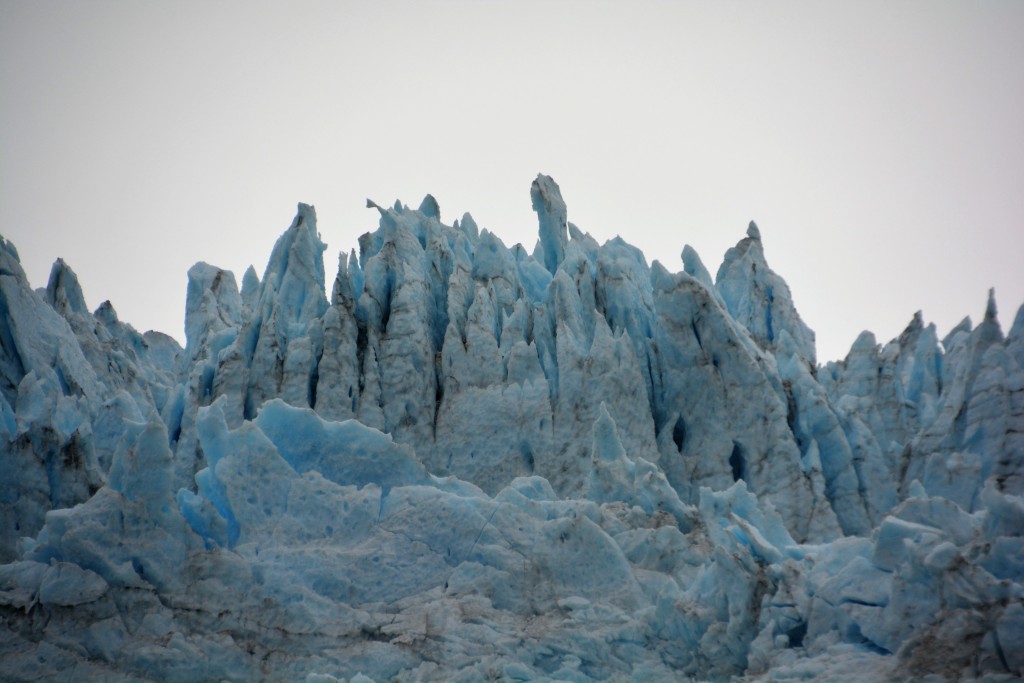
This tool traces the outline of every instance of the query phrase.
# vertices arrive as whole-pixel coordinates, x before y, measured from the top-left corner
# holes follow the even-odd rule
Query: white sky
[[[750,218],[760,224],[770,265],[788,281],[802,318],[817,332],[819,360],[843,357],[861,329],[872,329],[883,343],[898,334],[918,308],[944,334],[966,314],[979,321],[989,287],[996,287],[1004,331],[1024,297],[1024,2],[457,2],[37,2],[0,0],[0,233],[15,242],[33,286],[44,286],[52,262],[61,255],[77,271],[91,308],[110,298],[122,319],[141,329],[158,329],[182,339],[187,268],[200,259],[241,274],[251,262],[261,275],[274,241],[290,223],[298,200],[316,204],[331,280],[339,251],[357,247],[357,235],[376,227],[376,212],[365,208],[365,198],[416,206],[428,191],[438,199],[446,223],[467,211],[509,245],[537,240],[528,187],[538,171],[552,175],[562,188],[570,220],[602,242],[618,234],[673,270],[681,270],[681,247],[691,243],[714,275],[726,249],[743,237]]]

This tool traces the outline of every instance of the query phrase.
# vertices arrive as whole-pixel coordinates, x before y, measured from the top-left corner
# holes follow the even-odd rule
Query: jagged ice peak
[[[361,680],[836,680],[856,671],[869,679],[1020,679],[1024,663],[1024,306],[1004,336],[992,293],[981,325],[966,320],[941,340],[918,311],[900,336],[883,345],[865,331],[843,361],[817,365],[814,334],[799,317],[784,279],[769,267],[756,223],[725,255],[714,278],[689,245],[675,273],[617,237],[602,244],[570,222],[558,184],[540,174],[529,191],[540,229],[534,250],[506,244],[467,215],[447,226],[430,194],[417,208],[377,205],[379,227],[359,237],[359,252],[342,253],[329,289],[314,208],[304,204],[274,246],[262,277],[198,262],[188,272],[185,349],[164,334],[139,334],[106,304],[90,314],[72,267],[58,259],[45,289],[31,290],[12,243],[0,239],[0,485],[0,679],[357,681]]]

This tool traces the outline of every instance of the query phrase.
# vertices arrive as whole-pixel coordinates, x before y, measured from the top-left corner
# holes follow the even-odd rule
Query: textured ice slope
[[[979,327],[966,321],[943,340],[916,315],[900,338],[881,347],[865,332],[843,362],[816,366],[813,334],[796,312],[785,281],[768,267],[757,225],[726,255],[714,281],[694,250],[686,246],[677,274],[617,238],[602,245],[570,223],[557,183],[540,175],[530,191],[541,235],[532,253],[479,228],[468,214],[446,226],[432,196],[417,209],[378,207],[379,229],[360,238],[359,254],[340,255],[337,276],[327,289],[315,212],[305,204],[274,247],[262,279],[250,268],[242,278],[202,262],[189,270],[185,350],[159,333],[137,334],[106,305],[89,314],[73,271],[58,260],[46,290],[31,291],[11,243],[0,241],[0,562],[0,678],[7,680],[334,680],[529,680],[918,679],[923,677],[1015,679],[1024,672],[1024,311],[1003,336],[993,298]]]

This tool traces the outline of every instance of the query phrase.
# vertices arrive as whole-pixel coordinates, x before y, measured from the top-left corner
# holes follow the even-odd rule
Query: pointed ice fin
[[[53,308],[64,315],[68,313],[88,314],[88,310],[80,284],[75,273],[62,259],[58,258],[52,266],[46,290],[46,300]]]
[[[309,320],[322,314],[327,307],[325,288],[325,276],[322,255],[326,248],[317,231],[315,209],[310,205],[299,203],[297,214],[292,224],[278,240],[274,247],[262,280],[259,301],[260,314],[267,321],[275,308],[281,309],[282,322],[295,327],[295,333],[300,334]]]
[[[987,303],[985,313],[985,321],[994,321],[997,317],[997,307],[995,297],[995,288],[989,288]]]
[[[440,209],[437,201],[431,194],[427,194],[422,201],[418,210],[426,216],[440,220]]]
[[[387,210],[379,205],[371,199],[367,198],[366,201],[366,208],[373,208],[377,210],[382,216],[386,216]]]
[[[468,237],[475,239],[479,234],[479,227],[469,212],[463,214],[460,224],[461,231]]]
[[[254,308],[258,300],[260,284],[259,278],[254,266],[250,264],[243,275],[240,294],[244,305]]]
[[[114,307],[110,300],[104,300],[94,312],[93,315],[102,323],[108,326],[111,326],[119,322],[118,316]]]
[[[942,340],[943,347],[947,352],[951,350],[957,335],[962,334],[967,334],[971,332],[973,328],[973,323],[970,316],[965,316],[957,325],[952,328]]]
[[[703,263],[698,253],[688,244],[684,246],[681,256],[685,272],[692,277],[697,280],[718,298],[714,284],[710,274]]]
[[[4,238],[0,234],[0,275],[10,275],[21,280],[26,280],[20,261],[20,257],[14,244]]]
[[[554,274],[564,257],[568,241],[567,230],[567,209],[560,193],[560,188],[551,177],[539,174],[531,186],[531,195],[533,210],[538,214],[540,243],[543,256],[543,263],[550,273]]]
[[[240,324],[242,302],[232,273],[203,262],[198,262],[188,270],[185,322],[186,348],[190,358],[196,358],[210,334]]]
[[[752,219],[748,226],[747,233],[746,233],[749,238],[760,241],[761,239],[761,234],[759,229],[756,223]]]
[[[975,334],[980,334],[981,338],[989,342],[996,341],[1003,342],[1003,336],[998,319],[994,288],[990,288],[988,294],[984,318],[975,331]]]
[[[800,355],[812,365],[816,364],[815,334],[801,319],[793,303],[789,288],[783,279],[769,267],[765,258],[759,228],[751,221],[745,238],[728,250],[716,276],[716,286],[729,312],[735,320],[745,327],[761,348],[770,351],[775,348],[775,340],[781,330],[786,328],[801,351]]]

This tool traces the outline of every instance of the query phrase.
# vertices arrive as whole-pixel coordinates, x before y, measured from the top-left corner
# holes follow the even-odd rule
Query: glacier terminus
[[[58,258],[45,288],[31,289],[13,243],[0,238],[0,677],[5,681],[788,681],[1012,681],[1024,678],[1024,306],[1004,334],[992,291],[980,323],[966,319],[943,337],[917,313],[898,338],[883,344],[864,331],[841,362],[818,363],[813,332],[798,314],[785,280],[768,266],[761,231],[752,222],[712,276],[695,250],[684,246],[678,273],[618,238],[601,244],[571,222],[556,181],[540,174],[529,191],[540,234],[534,249],[506,245],[467,214],[448,225],[430,194],[417,206],[367,204],[380,218],[328,281],[314,207],[303,204],[274,247],[261,277],[252,266],[241,276],[203,262],[188,270],[184,348],[161,332],[138,333],[107,302],[91,313],[72,267]]]

